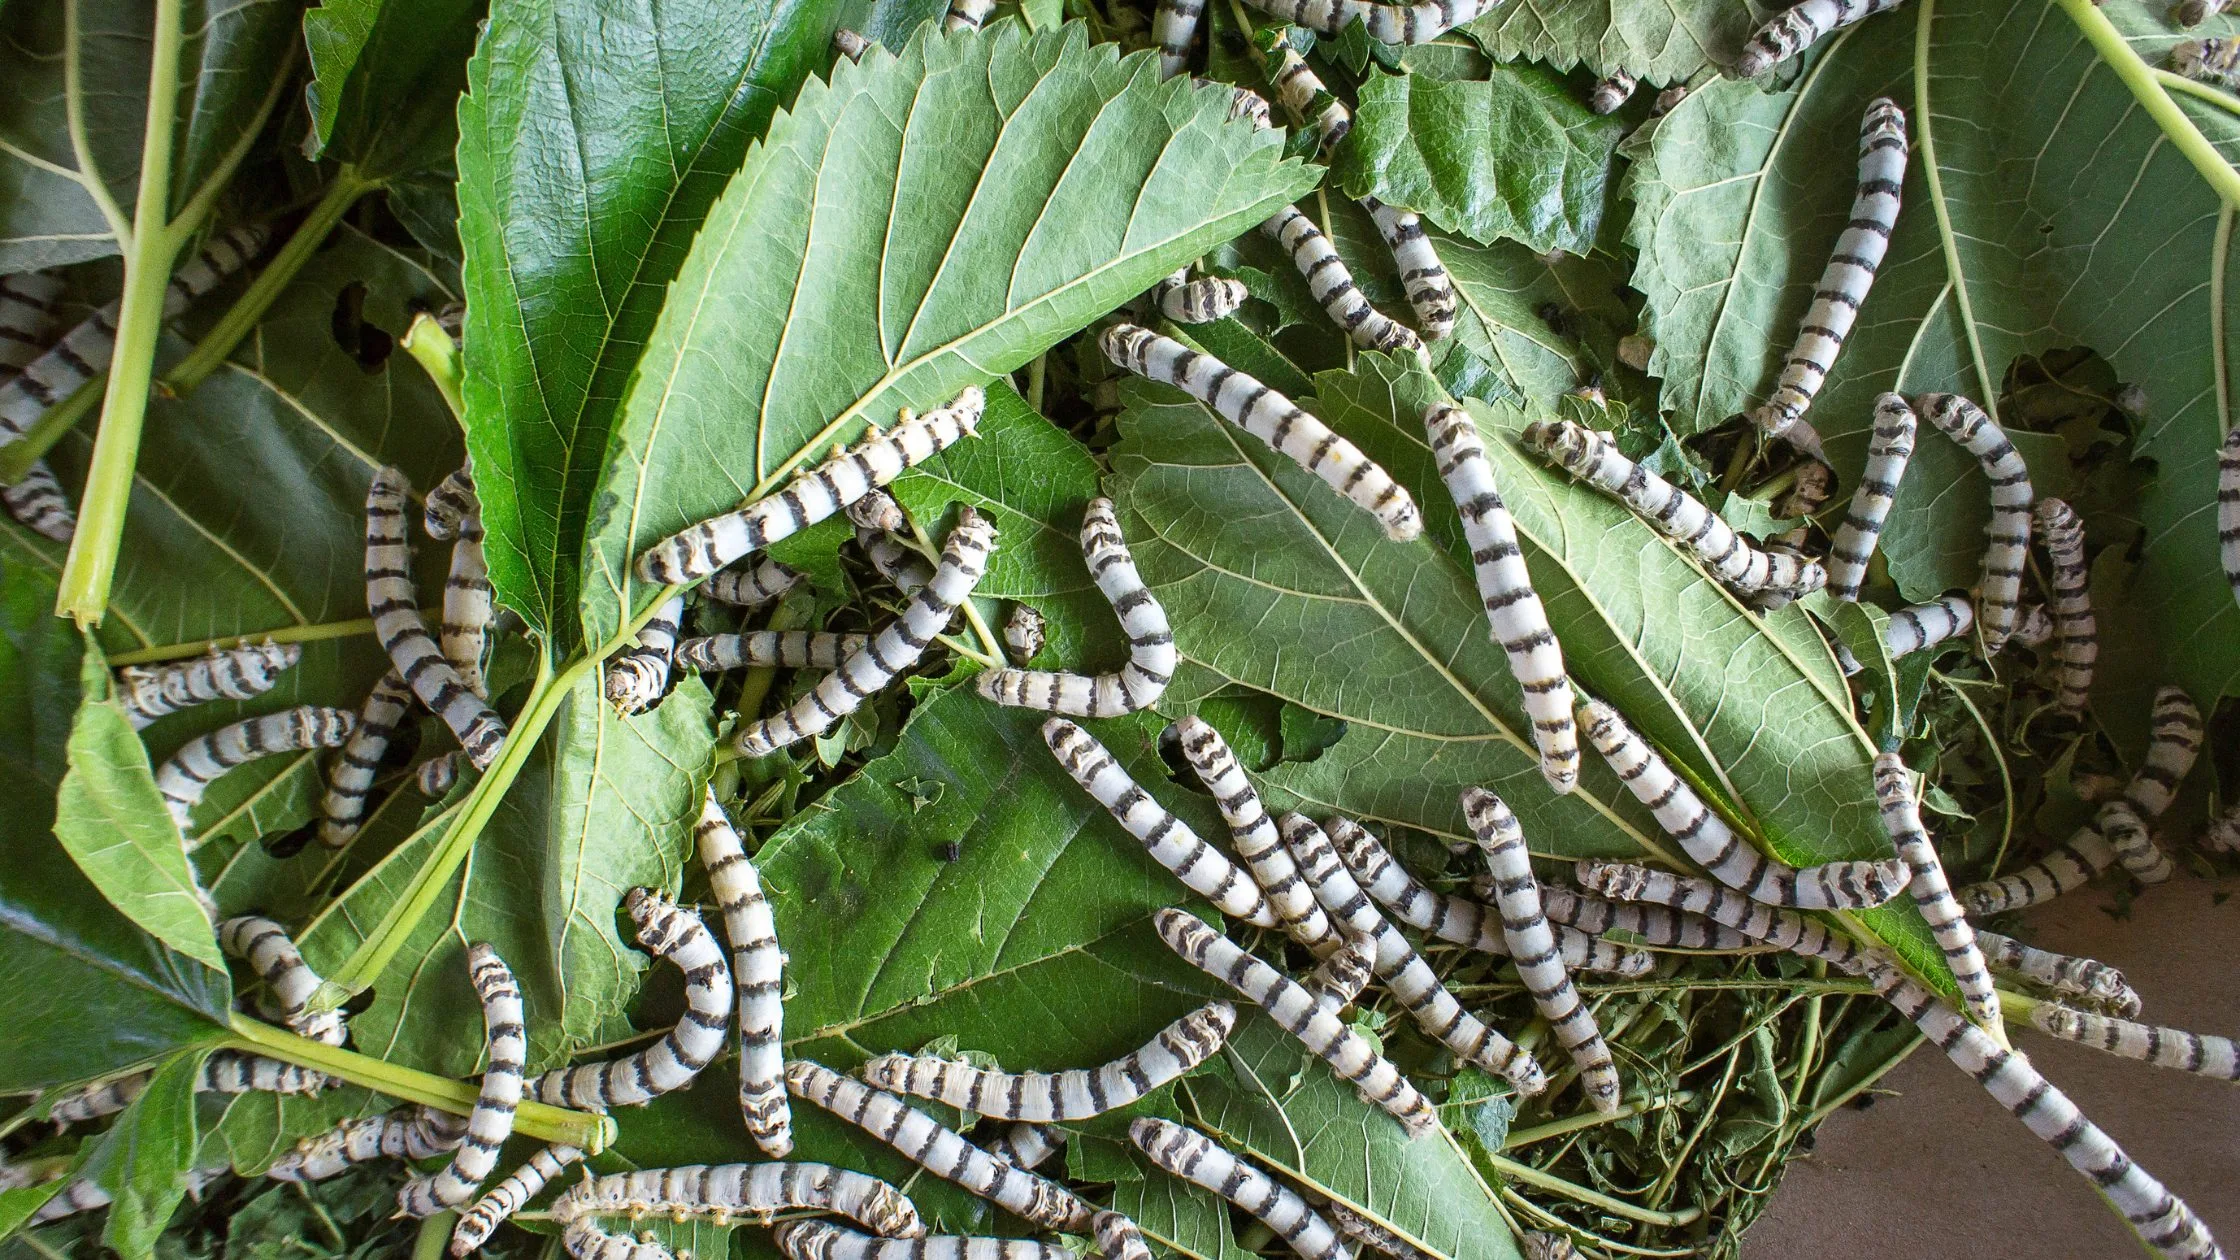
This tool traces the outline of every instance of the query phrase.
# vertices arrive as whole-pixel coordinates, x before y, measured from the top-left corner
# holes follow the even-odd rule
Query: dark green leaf
[[[304,15],[303,31],[314,77],[307,94],[317,155],[350,163],[368,180],[383,180],[448,162],[456,140],[455,109],[466,83],[465,62],[473,47],[483,5],[479,0],[330,0]]]

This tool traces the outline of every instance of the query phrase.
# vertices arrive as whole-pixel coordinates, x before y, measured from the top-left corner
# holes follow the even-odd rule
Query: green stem
[[[1978,327],[1972,313],[1970,293],[1941,179],[1942,170],[1937,158],[1930,98],[1930,52],[1936,0],[1923,0],[1916,17],[1914,125],[1933,214],[1937,223],[1942,250],[1984,408],[1994,421],[1998,421],[1997,382],[1990,374]]]
[[[2166,88],[2193,96],[2234,114],[2240,114],[2240,98],[2205,83],[2156,67],[2153,71],[2156,80]]]
[[[2155,73],[2135,52],[2109,18],[2087,0],[2055,0],[2101,57],[2174,145],[2218,195],[2228,204],[2240,205],[2240,171],[2229,164],[2172,99]]]
[[[215,649],[222,650],[251,643],[301,643],[353,637],[373,632],[373,622],[369,617],[337,622],[290,626],[269,631],[149,647],[112,655],[108,661],[113,668],[194,658]],[[422,621],[434,624],[440,620],[439,610],[422,610]]]
[[[237,1014],[232,1019],[229,1046],[302,1066],[393,1097],[465,1116],[475,1108],[478,1087],[305,1038]],[[612,1143],[616,1130],[612,1118],[523,1100],[516,1111],[515,1130],[541,1141],[566,1143],[596,1153]]]
[[[1548,1139],[1626,1119],[1649,1112],[1687,1104],[1695,1098],[1694,1091],[1679,1091],[1625,1103],[1611,1113],[1586,1112],[1523,1129],[1513,1129],[1508,1133],[1503,1149],[1512,1150]]]
[[[108,377],[106,369],[87,379],[65,399],[45,411],[32,426],[0,447],[0,484],[11,484],[20,479],[32,464],[46,455],[60,438],[88,414],[103,397]]]
[[[1874,1070],[1807,1115],[1796,1127],[1797,1132],[1804,1132],[1823,1122],[1826,1118],[1864,1092],[1895,1068],[1927,1041],[1917,1034],[1907,1045]]]
[[[1517,1181],[1551,1191],[1622,1218],[1656,1226],[1673,1227],[1689,1224],[1702,1216],[1702,1208],[1693,1205],[1677,1211],[1663,1211],[1645,1208],[1576,1184],[1533,1167],[1490,1153],[1486,1158],[1499,1172]]]
[[[463,358],[457,343],[430,314],[423,312],[415,317],[399,344],[424,368],[455,416],[463,420]]]
[[[441,1210],[421,1220],[417,1230],[410,1260],[443,1260],[452,1231],[457,1219],[457,1213],[450,1210]]]

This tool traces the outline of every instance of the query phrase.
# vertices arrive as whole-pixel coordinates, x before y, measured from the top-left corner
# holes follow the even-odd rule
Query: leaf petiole
[[[2167,137],[2225,203],[2240,206],[2240,173],[2217,150],[2169,95],[2157,74],[2133,49],[2111,20],[2088,0],[2055,0],[2101,59],[2111,69]]]
[[[455,418],[463,419],[464,409],[462,389],[464,376],[463,357],[457,343],[430,314],[423,312],[416,316],[399,343],[425,370],[445,400]]]

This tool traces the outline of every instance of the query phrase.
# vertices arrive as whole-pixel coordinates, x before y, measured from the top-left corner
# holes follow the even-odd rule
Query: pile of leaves
[[[1719,76],[1767,14],[1735,0],[1519,0],[1413,49],[1291,35],[1357,125],[1325,162],[1295,117],[1286,132],[1228,120],[1228,89],[1160,79],[1130,0],[1028,0],[977,35],[944,35],[929,0],[645,6],[538,0],[15,1],[0,43],[0,274],[60,267],[73,319],[121,293],[158,286],[213,228],[259,223],[280,243],[167,327],[126,328],[111,378],[77,394],[0,455],[0,478],[42,455],[82,494],[69,548],[0,523],[0,738],[14,791],[0,820],[0,1089],[7,1160],[97,1178],[108,1211],[13,1236],[6,1258],[89,1254],[399,1255],[416,1229],[386,1218],[403,1169],[374,1165],[314,1187],[258,1180],[300,1138],[407,1100],[467,1104],[482,1042],[466,943],[491,940],[527,994],[532,1070],[637,1045],[681,1007],[615,911],[634,886],[707,899],[689,828],[710,784],[749,837],[787,952],[787,1052],[845,1069],[888,1049],[960,1050],[1016,1069],[1103,1062],[1212,995],[1148,928],[1185,891],[1056,767],[1035,713],[995,708],[970,678],[1004,653],[988,629],[1023,602],[1046,619],[1040,663],[1110,669],[1124,653],[1109,610],[1080,563],[1082,505],[1100,493],[1173,620],[1183,665],[1154,712],[1091,724],[1139,779],[1207,836],[1222,833],[1159,734],[1195,713],[1226,733],[1272,808],[1367,819],[1414,869],[1466,892],[1464,786],[1484,785],[1515,807],[1546,858],[1672,859],[1675,847],[1593,758],[1578,793],[1543,784],[1417,419],[1427,401],[1472,399],[1489,434],[1510,440],[1535,418],[1615,429],[1630,452],[1759,536],[1837,521],[1877,392],[1951,390],[1982,399],[2023,449],[2039,492],[2076,504],[2090,526],[2103,652],[2089,721],[2054,715],[2028,651],[1987,660],[1961,642],[1895,667],[1876,647],[1878,614],[1818,600],[1759,616],[1622,510],[1496,439],[1496,470],[1572,669],[1774,854],[1798,863],[1886,855],[1866,766],[1886,740],[1927,771],[1937,837],[1957,883],[2026,857],[2089,815],[2090,785],[2137,764],[2153,689],[2182,685],[2208,711],[2240,675],[2240,621],[2217,574],[2214,452],[2229,420],[2226,268],[2240,173],[2240,100],[2153,70],[2180,36],[2154,2],[1921,0],[1828,39],[1758,83]],[[1414,1144],[1264,1021],[1143,1109],[1185,1120],[1443,1258],[1505,1258],[1521,1229],[1559,1228],[1607,1254],[1728,1255],[1815,1126],[1875,1083],[1919,1037],[1861,983],[1779,956],[1671,955],[1652,977],[1583,984],[1628,1081],[1617,1117],[1586,1113],[1574,1090],[1520,1101],[1392,1012],[1366,1003],[1354,1017],[1439,1103],[1443,1129]],[[905,409],[985,383],[980,433],[894,486],[920,537],[938,539],[962,506],[1000,532],[975,609],[908,684],[879,697],[826,737],[768,758],[740,758],[727,736],[806,681],[765,671],[683,678],[656,708],[619,715],[601,698],[600,668],[652,613],[630,561],[647,543],[746,498]],[[512,738],[488,771],[428,800],[413,789],[414,742],[447,748],[425,715],[393,754],[367,825],[346,850],[312,844],[322,755],[272,757],[221,779],[194,813],[191,852],[146,787],[150,764],[243,715],[308,703],[354,707],[389,665],[371,634],[361,573],[365,490],[374,470],[399,465],[423,492],[471,454],[505,631],[488,666]],[[1192,260],[1250,293],[1237,317],[1174,332],[1305,403],[1373,456],[1427,505],[1423,539],[1401,544],[1280,458],[1170,389],[1118,376],[1095,347],[1101,321]],[[1888,94],[1911,116],[1907,207],[1870,302],[1813,416],[1843,492],[1819,521],[1795,518],[1796,456],[1764,445],[1739,416],[1763,400],[1852,198],[1852,152],[1866,102]],[[1356,351],[1253,227],[1296,202],[1334,241],[1380,308],[1406,312],[1390,257],[1355,197],[1373,195],[1425,218],[1461,298],[1428,364]],[[1974,583],[1986,515],[1980,482],[1963,452],[1925,432],[1868,598],[1883,608]],[[308,1048],[241,1011],[194,890],[286,923],[350,1015],[351,1052]],[[508,1163],[545,1138],[601,1143],[600,1170],[752,1159],[727,1070],[605,1125],[576,1114],[526,1116]],[[1149,1171],[1124,1141],[1124,1119],[1082,1126],[1064,1174],[1193,1260],[1276,1253],[1210,1195]],[[85,714],[111,705],[112,671],[265,637],[303,655],[269,694],[202,706],[129,737]],[[863,630],[899,602],[855,549],[844,518],[801,533],[773,553],[809,576],[761,625]],[[311,1062],[349,1083],[316,1098],[195,1098],[192,1064],[222,1045]],[[161,1083],[99,1133],[56,1133],[44,1101],[77,1083],[153,1062]],[[1282,24],[1236,3],[1208,6],[1196,73],[1265,91],[1257,34]],[[1504,959],[1430,951],[1452,990],[1500,1028],[1532,1027],[1533,1008]],[[796,1108],[802,1154],[903,1181],[893,1153],[810,1108]],[[1911,905],[1863,913],[1853,924],[1950,986]],[[922,1176],[910,1186],[938,1232],[1003,1229],[988,1207]],[[655,1225],[700,1256],[769,1252],[763,1231]],[[2216,804],[2216,740],[2172,816],[2181,836]],[[1645,88],[1615,116],[1585,107],[1598,77],[1625,70]],[[228,1164],[239,1173],[184,1204],[184,1171]],[[16,1230],[44,1190],[0,1193],[0,1231]],[[545,1254],[534,1212],[493,1253]],[[880,44],[859,65],[830,52],[844,26]],[[438,604],[445,554],[418,555],[425,605]],[[462,363],[415,316],[454,320]],[[1868,667],[1847,682],[1829,636]]]

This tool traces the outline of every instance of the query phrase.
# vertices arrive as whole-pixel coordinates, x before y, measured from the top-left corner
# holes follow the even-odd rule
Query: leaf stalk
[[[430,314],[423,312],[416,316],[399,343],[423,368],[444,398],[455,418],[463,420],[463,357],[457,343]]]
[[[2229,164],[2172,99],[2153,68],[2147,65],[2106,15],[2087,0],[2056,0],[2103,62],[2107,64],[2171,142],[2226,204],[2240,206],[2240,171]]]

